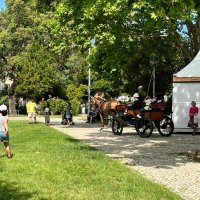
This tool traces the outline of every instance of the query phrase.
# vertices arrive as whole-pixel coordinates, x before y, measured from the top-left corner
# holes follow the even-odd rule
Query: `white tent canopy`
[[[192,101],[196,101],[199,108],[200,104],[200,51],[195,58],[185,67],[173,76],[173,90],[172,109],[173,113],[172,117],[174,122],[175,128],[175,132],[188,132],[192,131],[192,129],[187,127],[188,119],[189,121],[189,117],[188,115],[191,102]]]
[[[200,77],[200,50],[199,52],[193,60],[184,68],[180,71],[178,73],[174,74],[174,76],[179,77]]]

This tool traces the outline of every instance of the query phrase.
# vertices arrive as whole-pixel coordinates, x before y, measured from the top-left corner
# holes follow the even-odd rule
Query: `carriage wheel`
[[[119,118],[114,118],[112,121],[112,131],[114,135],[121,135],[123,130],[123,121]]]
[[[137,122],[136,125],[136,129],[137,133],[141,136],[139,137],[145,138],[149,137],[152,134],[153,130],[153,124],[151,120],[147,118],[143,117],[144,118],[140,118]]]
[[[159,125],[158,130],[160,134],[160,135],[165,136],[169,136],[173,133],[174,129],[174,124],[171,118],[167,116],[164,116],[163,120],[161,120]]]

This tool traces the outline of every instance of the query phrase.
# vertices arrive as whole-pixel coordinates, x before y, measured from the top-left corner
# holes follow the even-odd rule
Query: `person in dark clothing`
[[[67,101],[66,104],[66,108],[65,109],[63,119],[64,117],[63,122],[63,124],[65,124],[69,126],[74,124],[72,118],[73,117],[72,114],[70,102]]]
[[[94,123],[94,122],[97,117],[98,113],[97,108],[95,108],[94,105],[89,113],[89,115],[87,117],[87,122],[85,123]]]

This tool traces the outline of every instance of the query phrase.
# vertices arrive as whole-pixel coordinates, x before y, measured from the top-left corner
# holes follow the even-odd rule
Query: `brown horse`
[[[104,100],[104,99],[98,96],[95,96],[91,97],[93,104],[98,107],[98,111],[100,116],[101,124],[100,132],[101,131],[102,131],[104,127],[104,120],[105,116],[110,116],[114,117],[116,114],[116,106],[120,104],[119,103],[116,99],[106,100]]]

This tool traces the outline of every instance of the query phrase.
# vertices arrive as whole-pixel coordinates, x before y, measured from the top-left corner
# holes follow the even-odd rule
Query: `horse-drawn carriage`
[[[168,105],[164,102],[158,103],[152,103],[151,106],[152,109],[144,112],[144,116],[143,114],[139,119],[138,114],[139,114],[142,107],[141,103],[135,103],[131,106],[120,104],[116,99],[106,100],[101,99],[103,98],[97,97],[92,97],[92,100],[94,104],[98,107],[99,113],[101,120],[102,125],[100,131],[102,131],[104,127],[104,117],[106,116],[110,116],[112,117],[111,122],[112,120],[112,132],[116,135],[121,135],[123,131],[123,127],[127,125],[135,127],[136,130],[138,134],[142,137],[149,137],[152,133],[155,127],[157,128],[159,133],[163,136],[169,136],[173,133],[174,127],[173,121],[172,120],[169,116],[165,114],[165,111]]]
[[[142,104],[134,105],[134,107],[129,106],[125,105],[117,105],[116,108],[116,115],[112,120],[112,132],[116,135],[121,135],[123,131],[123,127],[127,125],[135,127],[136,131],[140,136],[145,138],[149,137],[152,133],[155,127],[157,128],[160,135],[165,136],[169,136],[173,133],[174,127],[173,121],[172,120],[169,116],[165,115],[165,111],[167,107],[167,105],[164,101],[160,103],[152,103],[151,108],[152,106],[152,110],[145,111],[144,115],[138,117]]]

